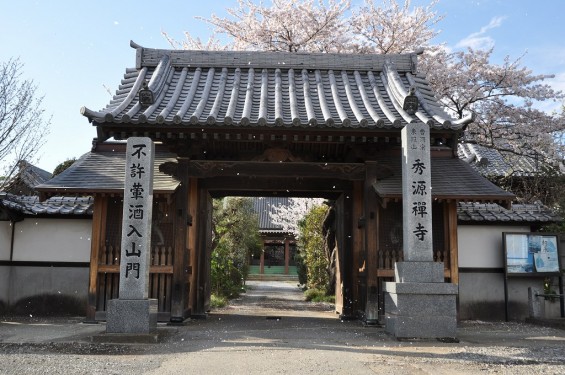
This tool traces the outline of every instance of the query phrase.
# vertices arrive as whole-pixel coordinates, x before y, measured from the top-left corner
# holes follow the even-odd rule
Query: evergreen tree
[[[214,200],[213,225],[211,272],[212,292],[217,295],[232,297],[239,293],[248,274],[249,257],[251,253],[260,251],[262,245],[260,240],[258,218],[253,208],[253,203],[250,198],[238,197],[229,197]]]

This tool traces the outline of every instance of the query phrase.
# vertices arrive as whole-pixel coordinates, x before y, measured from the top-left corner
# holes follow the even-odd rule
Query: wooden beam
[[[200,178],[219,177],[273,177],[282,178],[286,177],[297,178],[328,178],[348,180],[363,180],[365,176],[365,165],[360,163],[319,163],[297,162],[244,162],[193,160],[188,163],[188,171],[189,175]]]
[[[350,190],[351,186],[351,181],[334,179],[284,178],[278,179],[270,178],[217,177],[213,178],[208,178],[202,181],[202,186],[209,190],[210,194],[214,197],[220,197],[234,194],[235,190],[239,196],[260,196],[321,197],[329,199],[337,199],[343,191]]]
[[[151,265],[149,270],[150,274],[173,274],[173,266],[169,265]],[[116,274],[120,272],[120,265],[98,265],[98,273],[116,273]]]
[[[92,235],[90,261],[89,283],[88,302],[86,314],[86,322],[95,322],[97,294],[99,260],[101,246],[105,242],[106,232],[106,222],[108,203],[108,197],[97,196],[94,201],[92,227]]]

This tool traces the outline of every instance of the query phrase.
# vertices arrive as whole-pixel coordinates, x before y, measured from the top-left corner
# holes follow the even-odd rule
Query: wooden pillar
[[[336,215],[336,237],[338,272],[336,276],[336,297],[340,294],[339,300],[336,298],[336,311],[340,313],[340,319],[351,319],[355,317],[355,313],[353,309],[353,282],[351,270],[354,266],[352,262],[352,229],[353,221],[352,213],[353,201],[351,191],[345,191],[335,203]]]
[[[352,222],[354,226],[352,230],[352,234],[353,238],[352,243],[352,265],[351,269],[352,273],[352,280],[353,290],[352,294],[353,298],[353,307],[354,311],[364,308],[365,300],[365,296],[361,297],[360,292],[365,290],[366,282],[366,260],[363,245],[364,228],[361,219],[363,215],[363,181],[355,181],[353,184],[352,198],[353,202],[353,220]]]
[[[197,215],[198,225],[198,231],[195,251],[197,254],[197,264],[194,265],[197,267],[196,284],[196,297],[191,314],[195,318],[206,318],[206,313],[209,309],[211,287],[210,280],[211,236],[212,232],[212,199],[207,190],[200,188],[198,190],[198,211]]]
[[[366,283],[367,290],[365,312],[365,316],[366,320],[375,323],[378,317],[378,279],[377,275],[378,263],[378,214],[377,197],[373,185],[376,181],[377,162],[372,161],[366,161],[366,172],[363,192],[364,204],[365,245],[366,261]]]
[[[188,209],[188,168],[185,160],[179,159],[176,176],[181,182],[174,196],[175,204],[174,227],[174,245],[173,268],[171,299],[171,311],[170,322],[182,322],[185,318],[185,301],[187,297],[185,271],[187,267],[188,260],[187,241]]]
[[[285,260],[285,269],[284,273],[287,274],[289,274],[289,269],[290,255],[289,240],[287,237],[284,242]]]
[[[448,244],[450,257],[450,261],[451,283],[455,284],[459,284],[458,259],[458,246],[457,223],[457,201],[449,201],[447,204],[447,217],[449,236],[449,240]]]
[[[265,245],[265,240],[263,240],[263,244],[260,256],[260,274],[264,274],[265,252],[265,248],[266,244]]]
[[[108,200],[107,196],[97,196],[94,200],[92,227],[91,243],[90,266],[89,279],[88,302],[86,314],[86,322],[93,323],[95,322],[96,306],[98,290],[97,291],[98,281],[98,267],[101,247],[104,245],[106,236],[106,224]]]
[[[188,201],[189,223],[187,234],[188,238],[187,243],[189,255],[188,275],[187,276],[189,284],[188,299],[187,304],[188,308],[192,310],[196,303],[197,293],[197,279],[198,271],[197,267],[198,261],[198,253],[196,250],[198,247],[198,228],[199,224],[198,211],[198,179],[189,176],[188,187]]]

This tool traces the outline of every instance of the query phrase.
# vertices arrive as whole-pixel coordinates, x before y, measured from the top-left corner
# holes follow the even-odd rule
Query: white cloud
[[[488,25],[481,27],[480,31],[471,34],[459,41],[456,45],[456,47],[461,48],[470,48],[483,50],[492,48],[496,44],[493,38],[485,34],[490,30],[501,26],[503,21],[508,17],[504,16],[499,16],[491,19]]]
[[[113,24],[115,25],[119,25],[119,22],[118,21],[114,21]]]

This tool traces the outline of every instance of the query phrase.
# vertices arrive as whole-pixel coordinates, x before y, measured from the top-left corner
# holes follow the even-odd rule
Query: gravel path
[[[92,344],[89,340],[90,336],[104,331],[105,325],[83,325],[80,320],[59,318],[39,319],[32,317],[0,318],[0,374],[178,374],[183,373],[206,374],[482,374],[565,374],[565,331],[520,323],[463,322],[458,329],[460,343],[443,343],[435,341],[397,341],[385,333],[382,328],[366,327],[355,321],[340,321],[329,304],[310,304],[303,302],[297,286],[285,283],[263,283],[251,285],[250,291],[226,308],[211,312],[207,320],[191,321],[180,327],[158,326],[163,340],[158,344]]]

